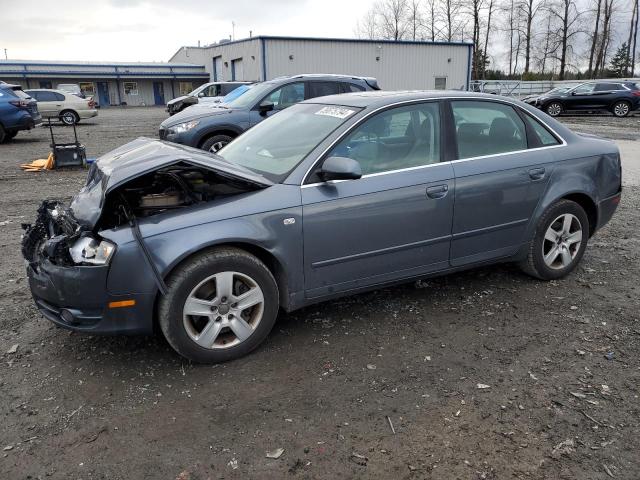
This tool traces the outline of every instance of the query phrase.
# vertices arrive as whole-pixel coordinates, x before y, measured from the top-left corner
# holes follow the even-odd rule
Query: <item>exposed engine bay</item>
[[[128,223],[131,217],[143,218],[170,210],[183,208],[227,196],[235,195],[257,189],[254,184],[222,176],[213,171],[185,163],[181,163],[163,168],[137,178],[116,189],[107,196],[99,224],[100,229],[113,228]]]
[[[100,179],[93,176],[94,172],[90,172],[85,188],[75,197],[71,207],[57,200],[45,200],[38,209],[38,215],[35,223],[22,225],[25,231],[22,242],[22,254],[34,269],[44,258],[56,265],[105,265],[115,246],[97,236],[98,231],[128,225],[134,230],[134,236],[148,257],[137,223],[139,219],[178,209],[182,209],[223,197],[236,195],[262,188],[254,183],[219,173],[213,170],[185,162],[178,162],[133,178],[109,191],[102,202],[93,194],[102,192]],[[86,205],[100,210],[99,218],[93,226],[83,225],[80,213],[73,209]]]

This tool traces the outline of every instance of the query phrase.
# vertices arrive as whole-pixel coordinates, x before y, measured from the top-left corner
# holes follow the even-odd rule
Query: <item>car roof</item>
[[[373,80],[373,77],[366,77],[354,75],[344,74],[298,74],[294,75],[291,75],[276,77],[263,83],[275,83],[287,80],[300,79],[312,79],[316,80],[320,79],[333,80],[361,80],[359,81]]]
[[[453,97],[474,99],[505,100],[509,101],[513,103],[513,99],[497,95],[455,90],[440,90],[386,91],[383,90],[379,91],[373,91],[339,94],[305,100],[303,103],[316,103],[349,106],[362,108],[371,107],[378,107],[405,101],[429,100],[443,98],[449,98]]]
[[[70,93],[68,92],[57,89],[53,89],[35,88],[29,88],[24,90],[25,91],[32,91],[36,92],[41,91],[54,92],[59,93],[65,95]]]

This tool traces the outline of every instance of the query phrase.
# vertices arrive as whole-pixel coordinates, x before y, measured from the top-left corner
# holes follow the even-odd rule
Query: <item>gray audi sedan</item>
[[[148,334],[158,327],[175,350],[192,361],[211,363],[233,359],[252,351],[267,337],[281,308],[288,311],[325,300],[388,285],[499,262],[517,262],[529,274],[541,280],[561,279],[577,266],[591,237],[610,220],[621,198],[621,162],[615,144],[592,136],[578,135],[535,108],[507,98],[463,92],[365,92],[316,98],[297,104],[258,124],[216,154],[142,137],[103,156],[90,169],[86,184],[69,205],[45,200],[33,225],[25,225],[23,248],[31,292],[42,314],[59,326],[82,332]]]

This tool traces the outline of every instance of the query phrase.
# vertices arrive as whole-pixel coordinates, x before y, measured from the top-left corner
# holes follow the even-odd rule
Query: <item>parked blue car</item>
[[[36,222],[26,230],[22,241],[30,287],[38,309],[57,326],[92,333],[150,333],[158,327],[177,352],[197,362],[218,362],[242,356],[258,346],[272,329],[280,309],[291,311],[321,301],[393,284],[500,262],[515,262],[536,279],[562,279],[576,268],[591,237],[611,219],[621,199],[621,166],[618,148],[612,142],[575,133],[537,109],[512,99],[464,92],[365,92],[324,97],[299,103],[252,128],[216,154],[151,139],[138,139],[101,157],[90,169],[86,185],[69,206],[50,200],[41,205]]]
[[[373,78],[338,75],[309,74],[283,77],[253,85],[239,97],[223,99],[223,104],[212,104],[194,105],[162,122],[159,131],[160,139],[202,149],[214,153],[221,149],[237,136],[272,115],[306,99],[335,94],[379,90],[377,80]]]
[[[4,83],[0,83],[0,143],[8,141],[14,138],[20,130],[29,130],[42,123],[42,119],[37,107],[37,102],[24,92],[21,86]]]

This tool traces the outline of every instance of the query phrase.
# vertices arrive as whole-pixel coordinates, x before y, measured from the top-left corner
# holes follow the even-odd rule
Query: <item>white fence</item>
[[[640,83],[640,78],[610,79],[577,80],[553,81],[555,80],[539,81],[498,80],[477,80],[470,82],[470,90],[472,91],[488,93],[514,97],[518,98],[522,98],[528,95],[535,95],[544,93],[554,88],[562,86],[574,86],[587,81],[617,82],[626,81]]]

